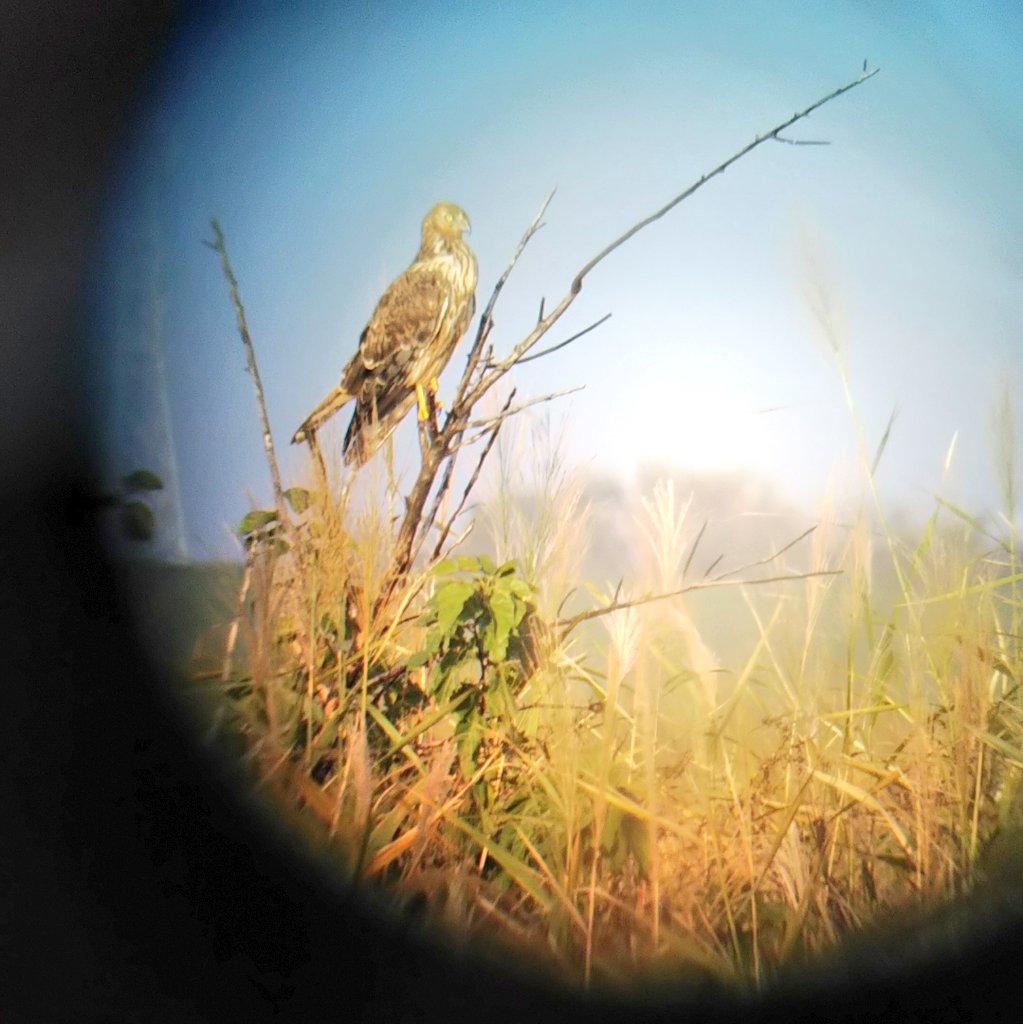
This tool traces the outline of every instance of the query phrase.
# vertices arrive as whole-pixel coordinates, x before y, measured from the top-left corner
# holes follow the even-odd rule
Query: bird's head
[[[458,205],[448,202],[438,202],[425,216],[422,226],[422,232],[424,244],[434,237],[440,236],[445,239],[456,240],[461,239],[463,232],[471,231],[471,225],[467,215]]]

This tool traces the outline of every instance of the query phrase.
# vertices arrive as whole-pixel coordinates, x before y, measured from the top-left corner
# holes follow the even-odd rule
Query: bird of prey
[[[292,438],[293,443],[309,440],[331,415],[350,401],[357,403],[343,445],[346,465],[360,467],[376,452],[415,403],[421,424],[430,416],[425,389],[435,396],[439,377],[474,314],[478,270],[476,257],[461,235],[470,229],[469,218],[459,206],[442,201],[431,208],[422,222],[421,246],[413,262],[384,292],[361,336],[357,352],[344,368],[340,382],[303,422]]]

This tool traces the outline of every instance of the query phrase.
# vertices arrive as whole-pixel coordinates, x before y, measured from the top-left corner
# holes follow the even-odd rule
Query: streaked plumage
[[[441,201],[428,212],[422,223],[422,243],[414,261],[384,292],[361,336],[358,351],[344,368],[339,385],[314,409],[295,433],[293,443],[308,439],[329,417],[351,400],[357,404],[344,441],[345,462],[361,467],[384,442],[417,401],[417,388],[433,388],[474,314],[478,271],[476,257],[461,236],[470,229],[468,217],[457,205]]]

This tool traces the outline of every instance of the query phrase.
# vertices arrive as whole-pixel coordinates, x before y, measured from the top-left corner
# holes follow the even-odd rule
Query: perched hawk
[[[344,440],[345,463],[361,467],[384,442],[415,403],[421,422],[429,416],[424,388],[436,395],[437,381],[474,314],[478,271],[476,257],[461,235],[471,227],[466,212],[450,202],[440,202],[429,211],[422,222],[422,243],[414,261],[384,292],[360,338],[359,349],[343,370],[340,383],[310,414],[292,437],[293,444],[308,439],[340,408],[353,399],[357,403]]]

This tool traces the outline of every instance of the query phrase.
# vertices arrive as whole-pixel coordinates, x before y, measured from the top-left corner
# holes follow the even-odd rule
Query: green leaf
[[[464,647],[453,650],[449,650],[445,652],[440,661],[439,668],[442,678],[448,677],[458,669],[472,661],[472,658],[468,656]]]
[[[470,581],[452,580],[440,587],[433,598],[433,605],[436,617],[436,627],[442,637],[449,637],[452,633],[454,627],[459,618],[466,603],[476,590],[474,586]]]
[[[531,601],[534,589],[530,583],[520,577],[514,577],[506,581],[505,585],[518,597],[524,601]]]
[[[141,501],[132,501],[124,504],[121,509],[120,525],[122,533],[128,540],[142,542],[151,540],[155,533],[155,517],[149,506]]]
[[[428,631],[426,638],[424,651],[430,658],[439,653],[443,639],[445,639],[435,627]]]
[[[307,489],[299,487],[293,487],[284,491],[284,496],[294,511],[298,514],[304,513],[308,508],[310,504],[310,493]]]
[[[482,737],[482,727],[478,714],[469,713],[459,722],[455,733],[461,773],[465,779],[469,779],[476,770],[475,756]]]
[[[423,666],[429,662],[431,655],[429,652],[424,650],[415,653],[410,656],[407,661],[408,668],[418,668]]]
[[[446,558],[437,563],[430,572],[437,576],[451,575],[457,572],[479,573],[479,562],[470,556],[461,555],[454,558]]]
[[[550,917],[553,900],[545,883],[541,881],[536,871],[528,864],[516,858],[493,840],[492,836],[475,828],[468,822],[455,815],[450,815],[446,820],[462,831],[480,847],[486,847],[489,857],[496,861],[500,866],[524,892],[531,896],[549,917]]]
[[[491,558],[485,554],[479,556],[479,567],[484,574],[493,575],[496,573],[496,568]]]
[[[150,491],[163,489],[164,485],[161,479],[152,472],[145,469],[136,469],[122,478],[122,484],[127,491]]]
[[[270,524],[276,521],[278,517],[275,510],[257,510],[248,512],[239,523],[238,532],[243,536],[247,536],[257,531],[264,529]]]
[[[516,711],[516,707],[514,695],[509,687],[510,677],[514,676],[514,670],[508,665],[502,667],[506,671],[498,672],[488,688],[488,695],[487,708],[491,717],[505,717],[509,722],[513,722]]]
[[[506,659],[510,632],[516,624],[515,617],[515,602],[511,594],[502,589],[496,589],[489,599],[489,604],[493,619],[493,636],[492,645],[488,653],[492,661],[500,662]]]

